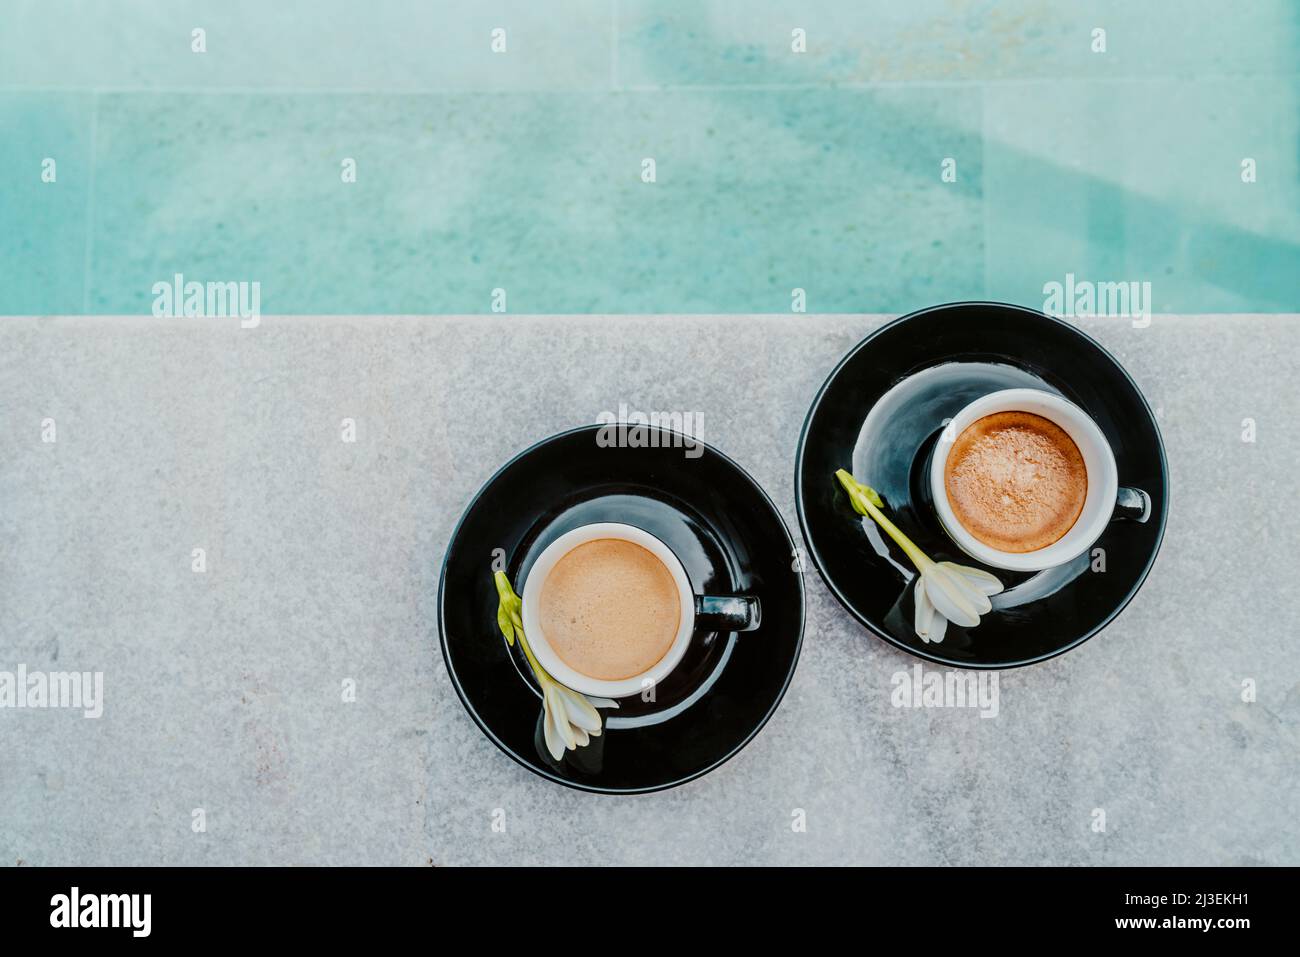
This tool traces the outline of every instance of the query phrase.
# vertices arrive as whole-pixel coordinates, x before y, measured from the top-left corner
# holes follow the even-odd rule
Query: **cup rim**
[[[1081,407],[1059,395],[1039,389],[1015,388],[993,391],[973,400],[952,416],[938,439],[930,468],[930,487],[935,509],[945,532],[962,551],[986,565],[1012,571],[1036,572],[1064,564],[1086,551],[1101,535],[1111,519],[1118,490],[1118,475],[1113,450],[1099,426]],[[1069,434],[1083,456],[1088,478],[1088,490],[1080,516],[1060,539],[1042,548],[1022,553],[1005,552],[981,542],[961,525],[949,503],[944,476],[947,460],[958,435],[977,419],[1001,411],[1021,410],[1040,414],[1034,408],[1021,409],[1021,402],[1049,410],[1044,415]]]
[[[662,540],[638,526],[617,522],[587,523],[560,535],[544,549],[528,571],[523,587],[521,616],[526,637],[537,660],[552,677],[570,689],[588,695],[613,699],[630,697],[662,681],[682,659],[694,633],[695,595],[689,579],[679,558]],[[565,663],[552,648],[547,640],[536,612],[540,591],[548,575],[560,558],[578,546],[601,538],[611,538],[630,542],[645,548],[664,563],[676,585],[679,599],[679,623],[677,633],[665,654],[652,666],[639,674],[621,679],[597,679],[577,671]]]

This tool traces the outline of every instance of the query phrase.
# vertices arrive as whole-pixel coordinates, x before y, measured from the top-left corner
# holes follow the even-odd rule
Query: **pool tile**
[[[408,97],[115,94],[102,97],[99,128],[98,210],[91,277],[90,310],[101,313],[149,313],[153,284],[179,274],[198,281],[259,281],[263,312],[414,312],[430,301],[438,278],[432,258],[433,202],[439,195],[433,116],[412,108]],[[356,183],[343,182],[343,162],[356,160]]]
[[[1063,281],[1067,273],[1094,281],[1150,281],[1156,312],[1202,312],[1300,311],[1300,161],[1294,147],[1300,132],[1300,85],[1294,79],[1243,78],[1199,81],[1148,81],[1120,84],[1010,84],[989,88],[985,101],[988,285],[992,296],[1042,305],[1044,282]],[[1242,182],[1242,159],[1256,160],[1257,182]]]
[[[0,236],[0,315],[75,313],[83,310],[88,206],[94,174],[92,153],[93,97],[85,94],[30,93],[0,93]],[[53,182],[44,181],[47,159],[53,160]]]
[[[624,312],[790,312],[793,288],[804,289],[809,312],[890,311],[983,293],[983,207],[978,90],[892,89],[841,91],[679,91],[638,94],[616,118],[618,135],[609,148],[621,183],[617,206],[619,275],[625,279],[613,307]],[[657,160],[657,183],[647,185],[632,174],[643,155]],[[942,182],[942,162],[951,156],[957,163],[957,182]]]
[[[1286,0],[1234,5],[1228,12],[1218,0],[1146,0],[1139,4],[1117,0],[1072,5],[1041,0],[908,0],[862,0],[801,6],[778,0],[618,0],[618,76],[628,86],[755,85],[988,80],[1073,77],[1110,81],[1118,77],[1171,75],[1293,74],[1300,45],[1300,10]],[[1093,52],[1093,29],[1105,29],[1105,52]],[[806,52],[794,52],[792,30],[805,31]]]
[[[891,90],[763,94],[742,91],[388,97],[107,94],[100,105],[98,199],[90,303],[93,312],[149,312],[152,285],[179,272],[197,280],[258,280],[266,313],[490,312],[494,288],[505,288],[510,312],[786,312],[795,286],[806,290],[808,311],[884,311],[981,293],[983,278],[981,163],[978,90]],[[958,159],[958,182],[942,183],[940,163],[948,155]],[[341,160],[357,159],[357,183],[341,183]],[[656,182],[642,182],[642,161],[656,160]]]
[[[610,85],[613,41],[611,0],[571,0],[560,5],[518,0],[443,0],[433,5],[401,0],[277,0],[224,0],[220,4],[191,0],[136,0],[128,5],[94,0],[8,0],[5,20],[15,28],[0,30],[0,86],[157,90],[318,90],[379,91],[605,89]],[[492,30],[505,29],[505,52],[492,52]],[[206,52],[193,52],[192,30],[204,29]]]

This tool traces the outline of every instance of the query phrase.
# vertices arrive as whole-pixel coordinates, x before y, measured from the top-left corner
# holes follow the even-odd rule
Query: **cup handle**
[[[751,596],[695,596],[696,626],[705,630],[725,632],[744,632],[756,630],[761,625],[761,612],[759,600]]]
[[[1144,490],[1132,487],[1120,487],[1117,494],[1117,498],[1112,520],[1132,521],[1140,523],[1146,522],[1151,514],[1151,498]]]

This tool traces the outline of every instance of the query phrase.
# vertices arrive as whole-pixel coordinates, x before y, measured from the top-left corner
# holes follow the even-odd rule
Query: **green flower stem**
[[[522,602],[504,572],[497,570],[494,574],[494,581],[499,598],[498,622],[501,623],[503,615],[511,627],[508,634],[503,624],[502,629],[508,643],[513,645],[513,638],[517,635],[526,658],[540,684],[544,690],[548,682],[554,681],[537,660],[527,640],[522,624],[521,612]]]
[[[932,560],[886,517],[881,510],[883,503],[876,491],[869,486],[857,482],[847,470],[839,469],[835,474],[846,491],[855,510],[873,519],[905,553],[919,571],[923,572],[933,564]]]
[[[529,663],[533,670],[541,686],[545,689],[547,683],[553,680],[536,659],[531,649],[523,632],[521,630],[519,634],[521,646]]]

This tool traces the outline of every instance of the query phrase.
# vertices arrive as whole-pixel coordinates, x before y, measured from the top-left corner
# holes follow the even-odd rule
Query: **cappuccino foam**
[[[979,541],[1002,552],[1025,553],[1049,546],[1064,536],[1080,516],[1087,493],[1087,471],[1081,454],[1069,434],[1049,419],[1028,412],[1008,411],[982,417],[960,432],[948,456],[943,474],[949,505],[962,526]]]
[[[680,624],[680,598],[675,579],[662,561],[645,547],[622,539],[606,538],[584,542],[563,555],[550,571],[539,594],[539,622],[546,641],[563,662],[581,674],[601,680],[618,680],[642,674],[662,659],[674,641]]]

